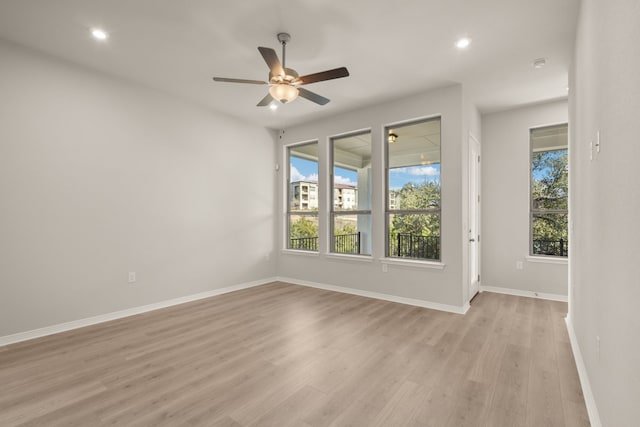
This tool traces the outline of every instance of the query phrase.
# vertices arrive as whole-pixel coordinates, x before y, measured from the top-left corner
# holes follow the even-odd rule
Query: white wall
[[[572,233],[570,237],[571,269],[569,326],[575,333],[574,349],[581,371],[585,394],[593,426],[638,426],[640,417],[640,317],[637,312],[640,299],[640,282],[638,274],[640,263],[640,191],[638,186],[640,181],[640,80],[638,72],[640,68],[640,2],[636,0],[599,1],[583,0],[579,22],[570,92],[571,113],[570,142],[571,181],[570,208],[575,213]],[[590,142],[595,141],[598,130],[600,134],[601,150],[590,159]],[[600,337],[600,352],[597,351],[597,337]]]
[[[279,257],[279,275],[300,280],[432,302],[457,307],[464,306],[462,279],[463,264],[462,251],[463,214],[461,201],[462,185],[462,145],[463,141],[462,108],[462,89],[457,85],[397,101],[386,103],[287,129],[281,141],[280,160],[283,165],[280,171],[279,197],[281,214],[279,224],[280,230],[277,244],[282,248],[285,240],[284,225],[285,210],[284,195],[284,145],[303,141],[318,140],[322,154],[320,162],[320,181],[326,183],[330,167],[326,162],[328,155],[328,138],[337,134],[370,128],[372,132],[372,256],[368,262],[355,261],[348,257],[327,256],[323,253],[315,256],[295,254],[291,251],[283,251]],[[380,259],[384,257],[384,167],[382,159],[384,126],[411,119],[438,115],[442,116],[442,260],[447,266],[442,270],[428,269],[407,265],[389,265],[387,273],[382,272]],[[326,184],[321,189],[320,200],[320,245],[326,249],[328,237],[327,224],[328,202]]]
[[[273,176],[274,139],[268,131],[143,88],[1,42],[0,46],[0,336],[274,276],[275,258],[265,259],[273,250],[275,179],[264,179]],[[137,284],[127,284],[127,271],[137,271]]]
[[[482,232],[481,236],[482,248],[482,286],[513,290],[517,293],[528,292],[568,296],[568,264],[554,264],[546,262],[535,262],[529,256],[529,190],[530,128],[568,122],[568,101],[559,101],[483,115],[482,128]],[[523,263],[523,270],[517,270],[515,264],[519,261]]]

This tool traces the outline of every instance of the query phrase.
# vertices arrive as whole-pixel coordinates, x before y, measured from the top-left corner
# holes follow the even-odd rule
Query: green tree
[[[397,192],[400,210],[415,210],[440,209],[440,187],[439,183],[425,181],[421,184],[407,183]],[[399,214],[393,215],[390,232],[394,234],[409,234],[427,236],[436,236],[440,234],[440,221],[439,214],[419,213],[413,214]]]
[[[534,152],[532,156],[532,207],[533,211],[532,224],[533,253],[553,255],[567,254],[560,247],[560,240],[566,248],[568,238],[568,154],[567,149]]]
[[[305,216],[300,216],[297,221],[292,221],[290,225],[290,238],[293,239],[301,238],[318,237],[318,227],[316,223]]]
[[[428,212],[404,213],[393,214],[390,219],[389,242],[389,252],[393,255],[405,257],[432,259],[439,259],[440,216],[439,212],[440,204],[440,183],[426,181],[420,184],[408,183],[396,192],[396,200],[399,201],[398,210],[415,210],[419,211],[432,210],[437,211],[432,213]]]
[[[339,227],[335,229],[335,235],[340,235],[353,234],[357,233],[357,231],[356,227],[353,223],[347,222],[345,222]]]
[[[534,213],[532,226],[533,240],[539,240],[558,241],[562,239],[566,241],[568,237],[568,215],[564,212],[545,213],[546,210],[563,211],[568,210],[568,154],[566,150],[542,151],[533,153],[532,160],[532,206]]]

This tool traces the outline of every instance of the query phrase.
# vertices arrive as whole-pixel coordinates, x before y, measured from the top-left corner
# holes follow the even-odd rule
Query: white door
[[[480,203],[480,144],[471,134],[469,137],[469,240],[469,299],[471,299],[478,293],[480,280],[479,261],[480,238],[479,227]]]

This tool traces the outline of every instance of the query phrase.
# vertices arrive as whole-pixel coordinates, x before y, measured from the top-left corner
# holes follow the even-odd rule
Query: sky
[[[407,183],[411,182],[415,184],[420,184],[426,182],[439,182],[440,178],[440,164],[424,165],[390,169],[390,189],[397,190]],[[291,182],[300,181],[306,181],[317,182],[318,178],[318,164],[317,162],[291,156]],[[334,173],[334,182],[336,183],[357,186],[357,173],[352,170],[336,167]]]
[[[551,168],[547,167],[539,167],[532,170],[533,179],[536,181],[539,181],[550,176]],[[567,149],[562,150],[547,151],[544,153],[544,157],[550,159],[557,159],[564,156],[565,157],[569,154]]]

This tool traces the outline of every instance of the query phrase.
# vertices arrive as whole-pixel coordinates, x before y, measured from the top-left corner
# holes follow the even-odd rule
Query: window
[[[441,239],[441,157],[440,153],[441,129],[441,118],[436,118],[400,126],[390,127],[385,130],[386,140],[386,234],[386,256],[391,257],[440,261],[441,257],[440,245]]]
[[[287,248],[291,249],[311,251],[318,251],[318,200],[317,196],[318,188],[318,143],[315,142],[289,147],[287,151],[288,161],[288,198],[287,219],[288,231]]]
[[[333,200],[331,204],[331,226],[330,251],[334,253],[371,255],[371,132],[350,135],[331,139],[331,151],[333,167],[331,177],[331,188],[333,188]]]
[[[531,237],[530,254],[535,255],[568,257],[568,128],[567,124],[552,126],[530,130],[531,150],[530,233]]]

